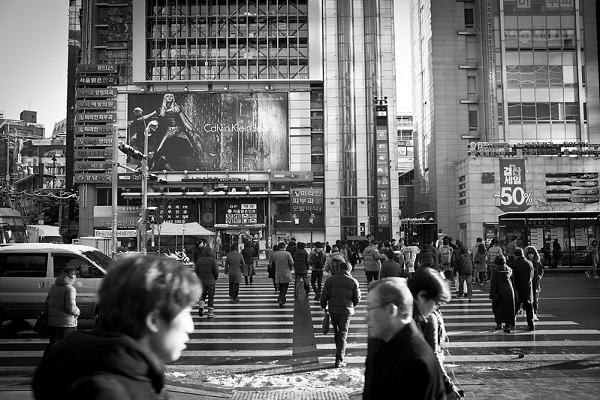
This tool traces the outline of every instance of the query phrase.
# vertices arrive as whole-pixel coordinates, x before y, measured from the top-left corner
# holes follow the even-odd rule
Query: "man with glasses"
[[[363,395],[364,400],[377,399],[377,400],[402,398],[413,399],[445,399],[445,391],[440,367],[432,349],[426,342],[413,319],[413,297],[404,278],[393,277],[376,281],[371,285],[367,299],[367,321],[369,332],[369,339],[365,373],[365,385]]]

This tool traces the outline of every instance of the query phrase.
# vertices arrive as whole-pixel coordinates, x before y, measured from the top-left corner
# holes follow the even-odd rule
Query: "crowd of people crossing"
[[[281,308],[286,307],[291,283],[294,297],[315,295],[312,300],[330,316],[335,346],[335,368],[344,368],[350,324],[357,306],[366,299],[366,317],[368,338],[363,399],[393,398],[399,389],[410,398],[437,399],[458,399],[462,394],[444,368],[444,348],[447,338],[441,306],[453,299],[472,302],[474,285],[488,285],[496,331],[511,333],[515,328],[518,315],[523,311],[529,332],[535,330],[544,268],[552,268],[554,264],[545,262],[546,247],[542,249],[542,256],[534,246],[519,247],[514,237],[503,250],[495,238],[487,245],[479,237],[471,248],[461,241],[446,236],[433,243],[420,244],[417,240],[380,242],[373,238],[365,243],[350,243],[340,240],[332,244],[317,242],[309,246],[294,239],[274,245],[267,258],[267,276],[273,281],[274,299]],[[244,300],[240,295],[240,284],[253,285],[258,268],[250,242],[240,250],[234,246],[220,264],[209,245],[200,245],[194,255],[194,273],[187,267],[171,259],[153,256],[137,256],[120,259],[105,278],[100,297],[98,328],[90,333],[74,333],[75,329],[57,327],[34,379],[35,398],[70,395],[92,396],[99,393],[115,399],[125,392],[132,398],[149,391],[159,397],[165,390],[160,376],[163,363],[179,359],[193,328],[190,313],[197,300],[199,317],[215,318],[215,291],[221,268],[228,285],[229,301],[234,304]],[[92,373],[78,363],[75,353],[89,354],[92,345],[93,355],[100,365],[113,360],[127,364],[127,370],[138,368],[138,375],[132,380],[119,368]],[[586,275],[597,277],[598,248],[595,239],[587,249],[592,265]],[[50,296],[50,318],[53,322],[65,306]],[[362,268],[369,288],[362,294],[356,275]],[[76,288],[66,286],[74,300]],[[145,378],[151,387],[135,383]],[[151,354],[149,360],[136,354]],[[74,367],[66,360],[74,356]],[[64,280],[69,271],[65,270],[60,278]],[[127,304],[120,303],[117,299],[128,300]]]

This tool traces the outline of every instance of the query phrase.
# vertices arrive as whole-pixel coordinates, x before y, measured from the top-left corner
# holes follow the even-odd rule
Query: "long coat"
[[[513,324],[515,320],[515,296],[512,281],[512,269],[505,264],[499,266],[497,265],[492,269],[491,274],[490,295],[489,296],[492,301],[492,308],[495,318],[496,324]]]
[[[231,251],[227,256],[225,262],[225,273],[228,274],[229,279],[229,283],[241,283],[242,279],[242,270],[244,266],[244,261],[243,257],[240,253],[236,251]]]
[[[288,283],[293,280],[291,272],[294,262],[292,256],[288,251],[280,249],[280,250],[272,254],[271,259],[275,264],[275,282],[279,284],[282,283]]]
[[[533,286],[534,268],[532,263],[522,257],[519,257],[510,265],[513,270],[514,288],[517,293],[519,303],[533,303]]]

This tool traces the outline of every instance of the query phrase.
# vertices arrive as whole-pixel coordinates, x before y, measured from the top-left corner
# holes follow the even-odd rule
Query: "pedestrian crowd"
[[[311,295],[329,317],[335,342],[335,368],[346,367],[345,356],[350,325],[357,306],[365,298],[353,273],[361,263],[369,286],[366,296],[366,320],[369,331],[363,399],[397,398],[398,392],[415,399],[458,399],[463,395],[444,368],[444,352],[447,336],[440,306],[454,298],[472,300],[474,285],[488,285],[496,329],[509,333],[515,329],[516,319],[523,310],[529,331],[535,330],[544,268],[552,268],[558,265],[560,245],[551,247],[548,239],[540,253],[534,246],[519,247],[516,237],[511,238],[503,250],[495,238],[487,245],[479,237],[471,249],[461,241],[444,236],[434,243],[420,244],[417,240],[380,242],[372,238],[365,243],[352,244],[339,240],[333,244],[317,242],[310,248],[294,239],[274,245],[267,258],[267,277],[271,279],[279,307],[286,307],[290,283],[295,297]],[[194,328],[190,311],[197,302],[199,317],[215,318],[215,287],[220,275],[219,264],[210,246],[202,244],[194,251],[194,270],[173,259],[154,256],[131,256],[118,259],[106,275],[99,293],[97,328],[90,331],[77,331],[76,268],[64,267],[47,297],[50,334],[49,344],[34,374],[33,387],[36,399],[70,398],[75,399],[161,399],[165,396],[164,373],[165,363],[179,359]],[[230,303],[240,303],[240,284],[252,285],[257,272],[255,253],[251,242],[246,242],[240,252],[235,245],[222,261]],[[588,245],[587,253],[592,266],[586,274],[597,278],[598,246],[595,240]]]

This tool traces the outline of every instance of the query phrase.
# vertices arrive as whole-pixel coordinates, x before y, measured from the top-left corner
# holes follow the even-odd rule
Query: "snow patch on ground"
[[[342,391],[346,393],[361,392],[364,386],[364,368],[356,368],[346,367],[344,368],[327,368],[316,370],[291,372],[269,375],[262,373],[254,373],[249,371],[227,372],[212,371],[176,372],[168,372],[167,375],[179,381],[189,380],[197,384],[201,383],[218,386],[227,389],[289,389],[301,391],[311,391],[325,389]]]

